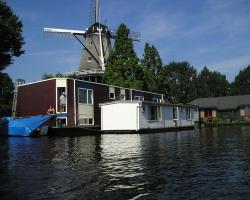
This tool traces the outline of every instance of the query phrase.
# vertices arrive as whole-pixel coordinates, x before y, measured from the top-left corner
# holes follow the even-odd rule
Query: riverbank
[[[203,127],[213,127],[228,126],[250,126],[250,121],[231,121],[233,122],[228,121],[226,122],[202,122],[200,126]]]

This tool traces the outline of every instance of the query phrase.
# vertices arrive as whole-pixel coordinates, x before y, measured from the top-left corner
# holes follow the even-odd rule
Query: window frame
[[[134,99],[135,100],[140,101],[144,101],[144,96],[136,96],[135,94]],[[138,98],[138,99],[137,100],[137,98]]]
[[[160,106],[149,106],[148,113],[148,119],[151,121],[160,121],[161,119],[161,110]],[[154,114],[152,114],[152,112],[153,110]]]
[[[173,120],[179,120],[179,111],[178,106],[175,107],[174,106],[172,111],[173,113]],[[174,113],[174,108],[176,111],[176,117],[175,119]]]
[[[153,98],[153,102],[160,103],[160,99],[157,98]]]
[[[81,104],[93,105],[94,104],[93,99],[94,101],[93,96],[93,89],[83,88],[78,88],[78,103]],[[84,103],[80,102],[80,90],[86,90],[86,102],[88,103]],[[91,103],[89,103],[89,91],[91,91]]]
[[[126,100],[126,93],[125,89],[121,88],[120,91],[120,99],[122,100]]]
[[[186,118],[187,120],[191,120],[192,118],[191,108],[190,107],[186,107]]]
[[[109,99],[115,99],[115,87],[109,87]],[[113,94],[113,97],[111,97],[111,94]]]

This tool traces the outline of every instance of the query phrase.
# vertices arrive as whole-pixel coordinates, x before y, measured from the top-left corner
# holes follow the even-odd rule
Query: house
[[[100,104],[101,110],[101,130],[106,131],[136,131],[148,129],[152,130],[155,129],[163,129],[175,127],[194,127],[195,123],[199,121],[198,116],[198,110],[197,106],[190,105],[162,103],[142,101],[116,101]]]
[[[190,103],[199,107],[199,115],[201,120],[206,119],[210,120],[215,119],[222,119],[239,120],[245,117],[250,117],[250,93],[249,95],[229,96],[219,97],[205,98],[201,98],[191,101]]]
[[[100,103],[108,102],[118,100],[134,100],[160,102],[163,101],[163,95],[161,94],[143,91],[120,87],[108,85],[100,83],[84,81],[84,80],[65,78],[54,78],[50,79],[35,82],[19,85],[17,91],[16,107],[15,109],[16,117],[20,117],[40,115],[44,115],[50,106],[54,108],[60,123],[70,126],[101,126],[101,114],[99,106]],[[66,94],[66,104],[65,109],[60,108],[59,100],[63,92]]]

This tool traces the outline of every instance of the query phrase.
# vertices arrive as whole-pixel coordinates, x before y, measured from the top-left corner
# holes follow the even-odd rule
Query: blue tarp
[[[36,130],[41,126],[47,121],[55,116],[56,115],[45,115],[43,116],[36,116],[21,118],[14,119],[12,118],[5,118],[7,121],[7,127],[8,125],[7,132],[8,132],[7,135],[14,136],[29,136]]]

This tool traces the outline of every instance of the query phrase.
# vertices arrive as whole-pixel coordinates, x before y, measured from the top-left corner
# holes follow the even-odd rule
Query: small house
[[[197,106],[190,105],[162,103],[142,101],[116,101],[100,104],[101,110],[101,130],[106,131],[137,131],[147,129],[161,129],[175,127],[194,127],[195,123],[199,121],[198,116],[198,110]]]
[[[214,119],[221,119],[236,120],[240,120],[245,118],[246,117],[250,117],[250,93],[249,95],[229,96],[219,97],[205,98],[201,98],[191,101],[190,103],[198,106],[199,108],[199,115],[201,120],[205,119],[210,121]]]

